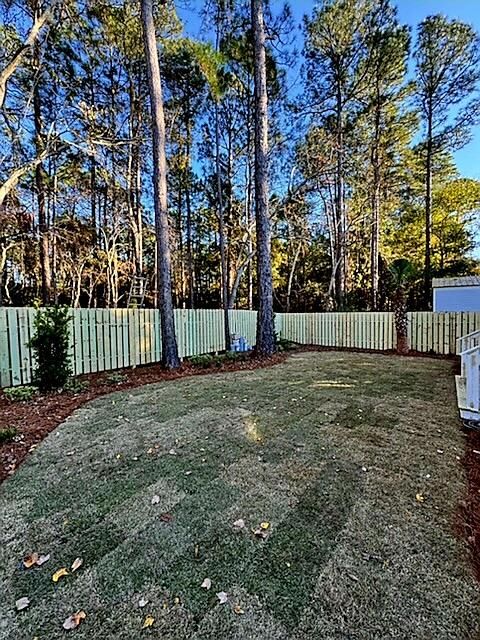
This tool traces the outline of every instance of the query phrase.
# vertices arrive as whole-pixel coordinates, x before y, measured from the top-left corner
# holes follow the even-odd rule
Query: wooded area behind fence
[[[161,358],[160,312],[154,309],[71,309],[71,352],[74,375],[159,362]],[[300,343],[331,347],[382,350],[395,349],[395,333],[393,312],[346,312],[342,313],[307,313],[275,314],[276,333],[282,338]],[[35,310],[31,308],[16,308],[0,307],[0,387],[6,387],[30,383],[32,374],[32,355],[28,343],[34,331]],[[409,340],[411,349],[426,353],[455,354],[457,338],[480,328],[480,313],[446,313],[416,312],[409,314]],[[175,310],[175,319],[179,352],[182,358],[224,350],[223,315],[222,310]],[[255,342],[256,311],[235,310],[230,312],[232,333],[244,336],[252,346]]]

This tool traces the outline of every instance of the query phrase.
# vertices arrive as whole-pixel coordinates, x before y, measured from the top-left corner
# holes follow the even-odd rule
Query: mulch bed
[[[462,459],[467,478],[468,486],[468,490],[466,498],[461,502],[459,513],[459,527],[469,546],[471,554],[471,558],[476,577],[480,582],[480,431],[471,429],[466,430],[466,451]]]
[[[167,371],[157,364],[119,370],[115,373],[121,373],[123,378],[122,382],[114,382],[109,379],[113,371],[96,373],[79,376],[79,380],[88,382],[88,388],[78,393],[70,393],[66,392],[35,396],[32,400],[16,402],[10,400],[0,392],[0,428],[13,427],[18,430],[14,440],[0,444],[0,482],[13,473],[25,458],[45,437],[68,417],[77,408],[92,399],[112,392],[129,389],[156,382],[178,379],[183,377],[228,371],[247,370],[270,366],[282,362],[286,355],[281,353],[268,358],[261,358],[254,355],[250,356],[244,361],[222,363],[222,367],[214,366],[207,368],[194,367],[187,362],[183,363],[180,369],[173,371]]]

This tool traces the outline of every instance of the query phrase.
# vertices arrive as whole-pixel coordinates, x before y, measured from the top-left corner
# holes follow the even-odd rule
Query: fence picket
[[[71,347],[72,363],[75,374],[110,370],[123,367],[161,361],[161,327],[159,309],[71,309]],[[337,313],[330,312],[314,314],[306,313],[276,314],[275,323],[277,333],[286,339],[303,344],[334,347],[345,347],[378,350],[392,350],[395,344],[394,314],[390,312],[367,312]],[[30,383],[32,374],[32,355],[28,343],[33,333],[35,309],[0,307],[0,387]],[[444,354],[455,354],[458,337],[480,329],[480,312],[437,313],[427,312],[408,313],[408,332],[411,350]],[[180,357],[185,357],[224,350],[223,310],[189,310],[175,310],[175,322]],[[251,345],[255,345],[257,312],[244,310],[231,310],[230,315],[231,333],[244,336]]]

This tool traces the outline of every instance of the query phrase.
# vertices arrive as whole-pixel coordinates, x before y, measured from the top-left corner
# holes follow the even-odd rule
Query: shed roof
[[[460,277],[444,278],[434,278],[432,282],[433,288],[455,287],[474,286],[480,286],[480,275],[475,275],[471,276]]]

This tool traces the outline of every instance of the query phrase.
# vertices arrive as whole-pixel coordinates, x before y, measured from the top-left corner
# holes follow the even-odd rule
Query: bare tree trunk
[[[37,199],[38,219],[39,241],[39,252],[41,276],[42,301],[44,305],[48,305],[51,301],[51,278],[50,255],[49,228],[49,223],[47,215],[45,197],[45,169],[42,161],[35,166],[35,180]],[[44,142],[42,118],[42,106],[40,92],[40,55],[38,44],[35,42],[33,59],[36,76],[34,82],[33,98],[36,154],[39,157],[43,154],[45,146]],[[39,9],[36,5],[35,19],[37,20],[39,15]]]
[[[222,184],[220,160],[220,136],[219,113],[219,106],[217,102],[215,105],[215,128],[216,150],[216,170],[219,230],[219,242],[221,266],[221,289],[222,305],[224,313],[224,326],[225,350],[229,352],[231,345],[231,339],[229,319],[228,270],[226,251],[224,209]]]
[[[336,251],[335,262],[337,266],[335,274],[335,284],[337,308],[343,308],[345,295],[346,281],[346,225],[344,196],[343,153],[343,101],[340,87],[337,88],[337,96],[336,114],[337,122],[336,177],[335,207],[336,211]]]
[[[195,278],[193,254],[192,229],[191,193],[190,195],[191,186],[190,181],[190,143],[189,139],[190,135],[189,126],[187,126],[187,142],[186,146],[187,164],[187,171],[185,189],[186,219],[186,233],[187,255],[188,278],[189,298],[189,307],[194,310],[195,307]]]
[[[301,242],[299,242],[298,246],[295,252],[291,267],[289,273],[287,288],[286,299],[286,307],[285,309],[286,313],[290,313],[291,293],[294,276],[299,257],[300,257],[301,247]]]
[[[433,141],[432,109],[430,105],[429,109],[427,127],[427,145],[426,168],[426,176],[425,219],[425,254],[424,277],[424,304],[426,309],[430,309],[431,303],[431,240],[432,218],[432,170],[433,148]]]
[[[229,316],[228,268],[227,262],[225,236],[225,228],[224,209],[222,179],[220,157],[220,136],[219,105],[217,100],[215,103],[215,156],[218,210],[219,236],[219,242],[221,269],[221,299],[223,311],[224,325],[225,351],[229,351],[231,347],[231,338]],[[220,16],[217,17],[216,51],[219,51],[220,33]]]
[[[380,106],[379,102],[380,98],[378,88],[377,89],[377,106],[375,116],[375,124],[374,145],[372,151],[373,181],[372,206],[371,245],[370,263],[371,269],[371,302],[372,310],[377,310],[378,306],[379,274],[379,252],[380,230],[380,169],[379,146],[380,142],[379,138],[380,134]]]
[[[152,117],[154,176],[154,195],[157,256],[158,305],[160,310],[162,341],[162,361],[164,366],[170,368],[178,368],[180,364],[175,329],[172,296],[171,269],[171,259],[169,241],[169,228],[167,202],[167,172],[165,148],[165,126],[160,68],[153,14],[152,0],[141,0],[141,9],[144,43],[146,55]]]
[[[257,319],[257,333],[256,348],[259,353],[266,355],[270,355],[276,351],[273,309],[273,289],[271,259],[271,231],[269,215],[268,117],[268,103],[266,73],[265,31],[263,11],[263,0],[251,0],[251,6],[254,46],[255,115],[255,195],[256,217],[257,247],[257,277],[258,283],[259,309]]]
[[[29,51],[38,41],[39,36],[43,28],[52,17],[55,7],[62,3],[58,0],[53,2],[42,12],[37,4],[35,8],[34,22],[24,42],[14,53],[11,60],[0,71],[0,110],[4,105],[8,82],[15,72],[21,65],[25,56]]]
[[[247,134],[246,157],[246,224],[248,231],[248,254],[253,254],[253,244],[252,231],[253,227],[252,204],[252,163],[251,161],[252,155],[251,116],[251,105],[250,80],[247,85],[248,90],[247,103]],[[248,266],[248,292],[247,297],[249,310],[253,310],[253,262],[249,259]]]

